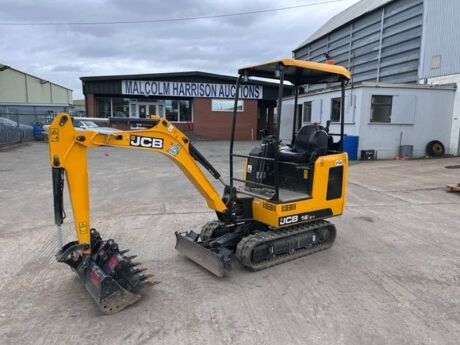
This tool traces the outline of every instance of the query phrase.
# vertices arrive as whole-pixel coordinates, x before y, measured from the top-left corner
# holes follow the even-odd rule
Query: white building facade
[[[437,86],[410,84],[392,84],[365,82],[352,88],[347,89],[345,95],[345,134],[359,136],[358,158],[362,150],[375,150],[378,159],[393,159],[399,155],[399,147],[404,144],[413,146],[413,158],[424,157],[426,145],[433,140],[449,143],[451,133],[453,104],[456,93],[455,85],[447,85]],[[327,89],[322,91],[313,92],[299,96],[298,104],[298,112],[301,116],[301,126],[316,123],[326,127],[326,121],[331,120],[330,133],[340,133],[339,119],[340,89]],[[288,98],[283,102],[281,134],[281,139],[290,142],[292,134],[292,118],[294,111],[294,98]]]

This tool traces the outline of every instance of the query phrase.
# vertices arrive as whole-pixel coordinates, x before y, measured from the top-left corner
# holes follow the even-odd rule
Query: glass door
[[[148,118],[149,115],[158,115],[163,116],[163,104],[159,102],[134,102],[130,103],[130,117],[141,118]]]
[[[139,103],[138,106],[138,112],[139,118],[146,118],[147,112],[147,104],[143,104]]]
[[[158,107],[157,103],[149,103],[148,106],[148,115],[159,115],[158,112]]]

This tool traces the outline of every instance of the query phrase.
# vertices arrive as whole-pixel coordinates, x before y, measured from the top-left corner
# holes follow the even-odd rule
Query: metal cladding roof
[[[375,10],[390,2],[395,0],[362,0],[357,3],[351,6],[330,19],[314,33],[298,46],[293,50],[295,51],[316,40],[322,37],[344,25],[358,18],[365,14]]]
[[[25,75],[38,79],[44,83],[49,83],[56,86],[63,88],[70,91],[74,91],[73,90],[69,88],[51,81],[47,80],[44,79],[30,74],[19,70],[12,67],[8,65],[0,63],[0,72],[7,70],[12,70],[22,74]]]

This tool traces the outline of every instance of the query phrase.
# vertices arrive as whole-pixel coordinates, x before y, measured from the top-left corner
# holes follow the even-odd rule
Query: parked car
[[[106,127],[100,126],[96,123],[94,121],[86,120],[78,120],[74,119],[73,122],[74,126],[78,129],[85,130],[93,130],[97,132],[105,134],[109,134],[118,131],[117,129],[110,127]]]
[[[118,129],[110,127],[106,127],[100,126],[95,122],[90,120],[81,120],[73,119],[73,123],[74,127],[78,130],[91,130],[104,134],[110,134],[119,131]],[[48,135],[49,125],[44,125],[43,128],[44,141],[48,142]]]

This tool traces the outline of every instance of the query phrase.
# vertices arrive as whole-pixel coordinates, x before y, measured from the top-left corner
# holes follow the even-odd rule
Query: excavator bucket
[[[176,232],[176,244],[175,249],[188,258],[219,277],[224,277],[225,272],[231,270],[232,251],[224,247],[217,246],[211,241],[198,241],[199,235],[192,231],[187,232]]]
[[[112,240],[102,240],[101,236],[95,229],[91,229],[91,255],[83,254],[83,250],[88,249],[89,245],[83,245],[76,242],[71,242],[64,246],[57,256],[57,261],[67,263],[77,274],[101,311],[106,314],[114,314],[134,303],[141,298],[146,287],[152,286],[159,282],[150,280],[151,276],[142,273],[146,270],[139,267],[140,264],[132,261],[136,257],[124,255],[130,250],[120,251],[117,244]]]

